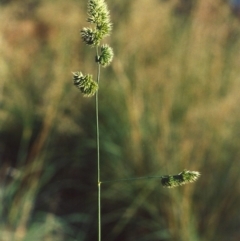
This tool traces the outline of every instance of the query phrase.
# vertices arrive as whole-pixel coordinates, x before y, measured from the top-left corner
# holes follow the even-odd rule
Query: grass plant
[[[109,67],[101,71],[101,83],[97,93],[99,100],[99,124],[101,167],[101,233],[104,240],[175,241],[239,240],[239,211],[240,195],[239,186],[240,130],[239,95],[240,58],[238,52],[240,45],[239,17],[233,14],[226,1],[190,0],[186,5],[185,1],[166,1],[144,0],[135,1],[118,0],[107,1],[113,25],[110,38],[104,39],[114,48],[114,60]],[[92,98],[85,98],[73,87],[69,77],[70,71],[79,69],[95,74],[97,65],[92,65],[94,58],[79,37],[79,26],[85,23],[87,2],[78,0],[36,1],[23,0],[19,1],[1,1],[0,6],[0,70],[0,200],[0,241],[34,240],[61,241],[92,241],[98,238],[97,182],[95,104]],[[144,179],[145,177],[179,173],[186,168],[199,171],[204,174],[196,184],[186,185],[174,189],[162,188],[161,179]],[[104,182],[131,178],[139,178],[134,181]]]
[[[97,78],[96,83],[93,79],[91,74],[83,75],[82,72],[73,72],[73,82],[76,87],[80,89],[84,96],[89,97],[96,95],[95,101],[96,117],[96,133],[97,155],[97,175],[98,197],[98,240],[101,241],[101,184],[103,183],[129,181],[144,179],[156,178],[161,179],[162,186],[171,188],[180,186],[193,181],[197,180],[201,173],[195,171],[191,171],[185,170],[177,175],[152,176],[144,177],[121,179],[116,180],[112,181],[101,181],[100,156],[100,149],[99,126],[99,110],[98,91],[100,79],[100,67],[106,67],[112,62],[113,56],[113,52],[112,48],[107,45],[102,45],[99,52],[99,47],[102,40],[105,36],[109,35],[112,28],[112,24],[110,21],[110,14],[106,4],[104,0],[88,0],[88,22],[95,25],[95,28],[84,27],[81,31],[82,40],[88,45],[92,47],[96,46],[96,53],[95,60],[98,65],[97,72]]]

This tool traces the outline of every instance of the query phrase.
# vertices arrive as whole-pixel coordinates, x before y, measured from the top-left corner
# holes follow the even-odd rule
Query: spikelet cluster
[[[170,175],[162,176],[161,178],[161,182],[163,186],[164,187],[171,188],[176,187],[189,183],[196,181],[199,178],[200,174],[200,173],[196,171],[192,171],[184,170],[184,171],[176,175]]]
[[[95,46],[99,45],[101,41],[105,36],[109,35],[112,29],[112,24],[110,21],[110,16],[109,11],[107,7],[107,5],[104,0],[89,0],[88,5],[88,17],[87,21],[90,23],[95,25],[94,29],[90,28],[83,28],[81,31],[81,35],[83,40],[86,44],[91,46]]]
[[[73,72],[73,82],[76,87],[80,89],[84,96],[89,97],[93,96],[96,92],[98,89],[98,84],[93,80],[92,76],[88,74],[86,75],[84,75],[80,72]]]
[[[114,55],[113,52],[112,48],[110,47],[106,44],[101,46],[101,52],[100,57],[99,55],[96,59],[96,63],[97,62],[104,67],[107,67],[112,62],[113,56]]]
[[[110,14],[107,5],[104,0],[88,0],[88,16],[87,21],[95,26],[92,28],[88,27],[84,27],[81,31],[81,35],[83,42],[90,46],[94,47],[94,46],[98,48],[102,39],[106,36],[109,35],[112,29],[112,24],[110,21]],[[92,80],[92,75],[84,75],[80,72],[73,72],[73,82],[76,87],[80,89],[80,90],[86,97],[90,97],[94,95],[98,89],[98,83]],[[112,48],[105,44],[101,46],[100,50],[101,50],[100,54],[95,57],[96,62],[103,67],[107,67],[112,61],[114,55]]]

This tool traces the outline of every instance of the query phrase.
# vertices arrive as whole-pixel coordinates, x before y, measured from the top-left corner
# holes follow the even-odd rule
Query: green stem
[[[98,241],[101,241],[101,187],[100,170],[100,153],[99,136],[99,123],[98,112],[99,114],[98,107],[98,90],[96,93],[96,130],[97,154],[97,176],[98,194]],[[97,77],[97,81],[99,87],[100,75],[100,64],[98,64]],[[98,47],[96,47],[96,53],[98,57]]]
[[[145,177],[132,178],[120,179],[114,180],[104,181],[100,182],[104,184],[107,183],[119,182],[128,181],[135,181],[139,180],[154,179],[161,179],[165,176],[149,176]]]

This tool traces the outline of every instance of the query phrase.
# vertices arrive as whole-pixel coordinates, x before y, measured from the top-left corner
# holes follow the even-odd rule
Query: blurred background
[[[102,70],[99,96],[100,110],[101,180],[107,180],[154,175],[177,174],[184,169],[200,171],[202,175],[197,182],[174,189],[164,189],[159,180],[111,183],[102,184],[102,239],[108,241],[118,240],[131,241],[236,241],[240,240],[240,107],[240,4],[238,0],[140,0],[136,1],[117,0],[108,2],[114,28],[111,36],[104,40],[114,48],[115,56],[112,66]],[[87,0],[0,0],[0,241],[88,241],[97,240],[97,173],[95,127],[95,98],[86,98],[72,85],[72,71],[80,71],[96,76],[95,51],[82,43],[79,30],[87,25]]]

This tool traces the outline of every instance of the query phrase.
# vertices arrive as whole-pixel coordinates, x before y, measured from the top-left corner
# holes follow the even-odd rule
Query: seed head
[[[89,0],[88,3],[88,17],[87,21],[93,24],[95,24],[95,28],[94,29],[88,28],[83,28],[81,31],[81,35],[83,40],[86,44],[94,46],[99,46],[100,42],[105,36],[109,35],[112,29],[112,24],[110,21],[110,16],[109,11],[106,4],[104,0]]]
[[[100,57],[99,55],[96,59],[96,63],[97,62],[103,66],[103,67],[107,67],[112,61],[114,55],[113,50],[113,49],[106,44],[101,46],[101,52]]]
[[[80,72],[73,72],[73,82],[76,87],[80,89],[80,90],[84,95],[86,97],[90,97],[94,95],[98,89],[98,84],[92,79],[92,75],[86,74],[88,75],[84,75]]]
[[[199,178],[200,174],[200,173],[196,171],[192,171],[184,170],[184,171],[176,175],[169,175],[163,176],[161,182],[164,187],[172,188],[175,187],[179,186],[192,182],[196,181]]]

